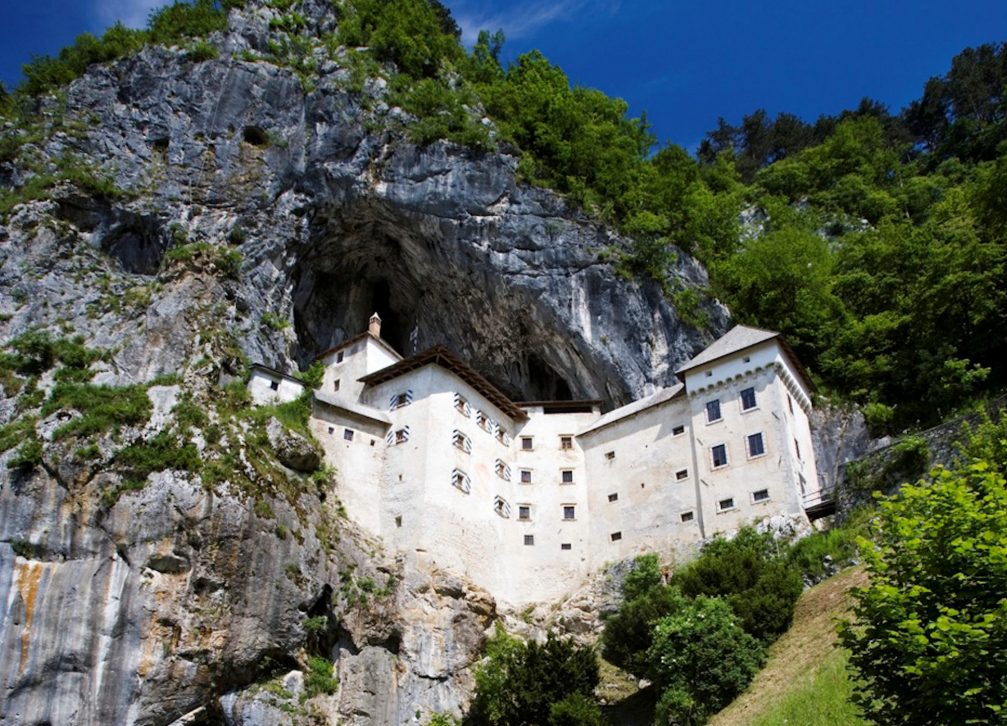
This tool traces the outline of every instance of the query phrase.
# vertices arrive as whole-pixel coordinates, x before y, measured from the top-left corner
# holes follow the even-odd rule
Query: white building
[[[600,401],[515,402],[442,346],[404,359],[380,338],[380,320],[374,315],[368,331],[320,355],[327,368],[321,388],[315,393],[311,428],[337,472],[337,493],[351,518],[394,549],[464,574],[512,606],[555,599],[576,588],[588,574],[605,564],[651,550],[669,554],[776,513],[804,517],[803,499],[818,492],[808,416],[811,410],[810,381],[791,350],[777,333],[738,325],[682,367],[677,385],[603,415]],[[296,380],[256,365],[250,384],[254,401],[290,400],[304,390]]]

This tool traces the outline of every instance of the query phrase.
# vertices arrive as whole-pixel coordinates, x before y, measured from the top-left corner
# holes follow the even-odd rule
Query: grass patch
[[[111,431],[118,432],[123,426],[145,424],[151,415],[152,405],[145,385],[135,385],[123,387],[99,386],[90,384],[59,382],[42,408],[42,415],[47,416],[59,410],[77,410],[82,416],[54,430],[53,439],[57,440],[72,436],[83,436]]]
[[[329,695],[334,693],[338,687],[339,683],[333,672],[333,664],[325,658],[318,656],[309,656],[304,681],[307,699],[323,694]]]
[[[837,645],[836,620],[849,612],[850,604],[849,589],[866,584],[867,573],[860,567],[848,569],[806,591],[796,605],[793,624],[770,648],[767,664],[757,675],[747,690],[730,705],[710,720],[711,726],[750,726],[754,724],[800,724],[804,726],[850,726],[863,724],[847,699],[853,687],[843,676],[842,664],[846,657]],[[815,688],[825,689],[819,694]]]

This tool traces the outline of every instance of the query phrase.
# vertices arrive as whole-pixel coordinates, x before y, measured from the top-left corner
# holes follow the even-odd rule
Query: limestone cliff
[[[19,193],[47,174],[48,189],[0,218],[0,336],[6,349],[0,403],[0,591],[4,597],[0,634],[0,724],[169,723],[404,723],[440,711],[458,713],[471,689],[471,667],[496,612],[492,596],[417,558],[395,556],[354,530],[339,508],[339,472],[300,473],[278,462],[262,422],[243,414],[236,386],[249,360],[294,373],[324,349],[360,331],[373,309],[385,319],[385,337],[405,355],[439,343],[453,349],[516,398],[603,398],[615,406],[673,381],[674,368],[725,329],[726,311],[708,302],[708,331],[684,325],[657,283],[622,279],[602,253],[625,242],[554,195],[518,181],[516,152],[503,145],[486,154],[442,143],[417,148],[392,122],[403,113],[390,105],[382,82],[354,88],[345,65],[325,54],[309,89],[290,68],[263,60],[275,11],[253,2],[231,15],[229,31],[210,38],[220,58],[195,63],[184,48],[148,48],[126,60],[92,68],[60,96],[41,100],[33,129],[5,128],[19,150],[0,165],[0,191]],[[683,253],[670,274],[687,286],[703,286],[705,270]],[[308,20],[322,30],[334,24],[323,3],[306,2]],[[338,688],[311,664],[315,656],[335,665]],[[42,354],[23,337],[35,329],[50,332]],[[99,385],[129,391],[106,399]]]

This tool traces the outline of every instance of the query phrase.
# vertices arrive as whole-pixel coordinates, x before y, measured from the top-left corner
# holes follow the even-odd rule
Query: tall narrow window
[[[337,352],[336,361],[337,364],[342,362],[344,358],[344,352],[342,351]]]
[[[340,391],[341,383],[340,379],[336,379],[333,383],[333,390],[336,392]]]
[[[788,407],[791,414],[795,413],[794,412],[793,400],[789,393],[787,395],[788,403]]]
[[[801,454],[801,452],[798,440],[795,437],[794,441],[796,456],[797,454],[798,459],[802,459]]]
[[[711,447],[712,463],[714,468],[726,466],[728,462],[727,453],[725,444],[719,444]]]
[[[740,394],[741,403],[741,407],[743,411],[754,409],[757,406],[756,395],[754,387],[748,387],[750,388],[743,389]]]
[[[754,458],[763,455],[765,452],[765,447],[762,432],[753,434],[747,436],[747,442],[749,457]]]
[[[721,420],[721,416],[720,403],[719,399],[715,399],[706,403],[707,420],[710,423]]]

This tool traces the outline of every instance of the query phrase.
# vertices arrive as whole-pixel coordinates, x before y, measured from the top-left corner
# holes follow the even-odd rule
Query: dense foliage
[[[598,665],[594,651],[550,635],[544,645],[532,641],[525,643],[499,629],[487,645],[487,658],[476,671],[476,693],[466,723],[482,726],[601,726],[601,715],[594,694],[599,680]]]
[[[880,724],[1002,723],[1007,705],[1007,666],[1002,655],[1007,651],[1007,492],[1003,476],[981,459],[957,471],[938,470],[927,480],[903,487],[897,497],[882,501],[874,543],[865,543],[865,556],[871,579],[868,587],[856,593],[855,624],[846,623],[841,632],[843,644],[851,650],[850,662],[864,684],[854,698],[867,716]]]

